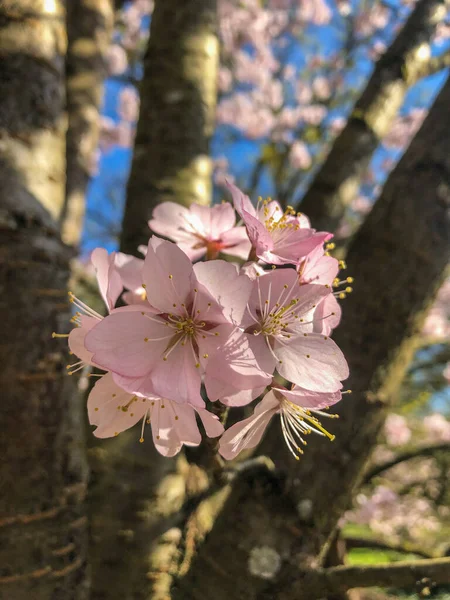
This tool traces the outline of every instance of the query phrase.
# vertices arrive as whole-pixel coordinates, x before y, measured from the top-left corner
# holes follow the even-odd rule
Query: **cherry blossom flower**
[[[107,68],[110,75],[119,75],[123,73],[127,68],[128,62],[127,56],[125,51],[119,44],[114,44],[109,47],[106,58],[107,64]]]
[[[252,416],[237,423],[226,430],[220,440],[219,451],[224,458],[230,460],[237,456],[242,450],[254,448],[260,441],[268,424],[275,414],[279,414],[283,436],[290,451],[297,460],[303,452],[302,446],[306,446],[305,436],[313,432],[333,440],[334,436],[324,429],[316,415],[323,417],[333,418],[333,416],[323,410],[339,401],[342,396],[341,392],[327,393],[321,393],[309,391],[296,386],[289,390],[279,385],[271,389],[256,407]]]
[[[144,396],[157,395],[170,398],[179,402],[188,402],[197,406],[203,403],[200,396],[201,377],[207,367],[208,359],[234,330],[242,318],[251,288],[251,281],[245,276],[239,275],[235,266],[218,260],[193,266],[184,252],[172,243],[153,237],[149,243],[143,269],[143,279],[149,306],[131,306],[116,310],[91,329],[86,337],[86,348],[93,353],[93,359],[106,370],[113,371],[116,383],[131,393]]]
[[[165,398],[151,396],[147,398],[138,397],[120,388],[115,382],[111,373],[107,373],[96,383],[88,398],[88,410],[89,422],[96,427],[94,435],[99,438],[106,438],[115,436],[142,420],[142,427],[140,441],[144,441],[144,433],[145,423],[150,424],[155,447],[162,455],[170,457],[178,453],[183,445],[192,446],[198,446],[201,441],[201,437],[196,420],[195,414],[198,414],[209,437],[218,437],[223,431],[223,427],[217,416],[200,407],[194,407],[188,404],[180,404]]]
[[[227,186],[232,196],[235,208],[243,220],[250,240],[257,257],[267,263],[276,265],[287,264],[296,264],[306,255],[332,236],[325,232],[316,233],[314,229],[309,229],[309,222],[294,212],[290,206],[284,213],[277,201],[263,201],[255,208],[248,197],[233,184],[228,182]]]
[[[53,337],[68,337],[69,348],[72,354],[80,360],[68,366],[68,373],[71,375],[88,365],[97,366],[92,359],[92,353],[85,348],[85,337],[90,330],[103,319],[103,316],[91,308],[70,292],[69,297],[71,302],[77,310],[70,321],[76,325],[69,334],[53,334]],[[91,260],[97,280],[100,293],[105,303],[108,312],[112,311],[123,289],[121,278],[115,267],[116,253],[108,254],[104,248],[96,248],[91,255]]]
[[[241,258],[247,258],[250,250],[250,243],[246,234],[245,227],[235,227],[236,217],[232,206],[228,203],[224,203],[211,207],[194,204],[187,208],[172,202],[165,202],[156,207],[153,212],[153,217],[149,222],[149,227],[157,233],[174,240],[193,262],[205,255],[209,258],[216,258],[220,252]]]
[[[295,141],[292,145],[289,155],[289,160],[292,167],[296,169],[303,169],[305,170],[310,168],[312,164],[311,156],[307,147],[304,143],[300,141]]]
[[[293,269],[283,269],[272,271],[255,279],[242,325],[247,333],[253,334],[250,339],[251,347],[263,372],[272,373],[275,367],[280,375],[290,381],[307,389],[319,392],[334,392],[342,387],[341,380],[348,378],[348,366],[342,353],[336,344],[327,336],[314,332],[314,312],[320,301],[331,293],[327,287],[315,284],[299,285],[297,272]]]
[[[426,416],[423,421],[423,425],[431,440],[435,442],[442,441],[450,441],[450,422],[442,414],[437,413],[430,415]]]
[[[384,429],[387,443],[392,446],[398,446],[406,444],[411,439],[411,431],[408,426],[405,417],[395,414],[389,414],[385,422]]]

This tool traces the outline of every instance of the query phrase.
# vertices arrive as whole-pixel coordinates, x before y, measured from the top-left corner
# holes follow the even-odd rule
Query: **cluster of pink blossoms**
[[[70,366],[71,373],[88,365],[105,371],[91,392],[88,401],[89,420],[97,437],[111,437],[142,421],[141,442],[146,424],[150,424],[155,446],[164,456],[174,456],[184,445],[196,446],[201,440],[196,415],[201,419],[207,437],[220,437],[219,452],[225,459],[232,459],[242,450],[256,447],[272,417],[278,413],[284,438],[291,453],[298,458],[310,432],[334,438],[318,421],[318,416],[333,417],[325,410],[342,398],[342,381],[348,377],[348,367],[342,352],[329,336],[340,320],[340,308],[337,299],[352,290],[348,287],[335,292],[336,287],[352,282],[350,277],[340,282],[337,276],[341,264],[328,253],[330,234],[313,230],[307,218],[289,208],[284,212],[276,201],[260,200],[256,208],[236,186],[227,184],[235,205],[224,203],[211,207],[193,205],[189,209],[167,201],[155,209],[149,227],[172,242],[153,235],[142,251],[144,259],[96,248],[91,257],[108,314],[104,318],[71,294],[71,300],[78,310],[73,319],[76,325],[68,337],[70,350],[80,361]],[[262,396],[252,415],[225,430],[219,418],[206,408],[205,395],[210,403],[219,402],[226,407],[244,406]],[[239,263],[224,261],[220,255],[241,259]],[[120,296],[127,305],[114,308]],[[243,224],[236,227],[236,210]]]

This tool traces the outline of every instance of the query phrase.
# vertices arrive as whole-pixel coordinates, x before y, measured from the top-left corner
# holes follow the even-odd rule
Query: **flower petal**
[[[157,362],[162,361],[162,357],[170,339],[170,332],[163,321],[154,316],[143,307],[129,305],[128,310],[120,309],[114,311],[91,329],[86,336],[85,343],[87,350],[93,353],[92,360],[104,369],[113,371],[127,377],[139,377],[148,373]]]
[[[225,431],[220,440],[219,447],[219,453],[226,459],[230,460],[234,458],[243,450],[253,448],[259,443],[268,424],[273,416],[278,410],[280,404],[271,390],[256,407],[252,416],[235,424]]]
[[[111,373],[107,373],[97,381],[89,396],[87,405],[90,424],[98,426],[93,435],[100,438],[112,437],[136,424],[139,420],[143,418],[148,409],[148,402],[143,402],[140,398],[133,401],[134,396],[118,387],[112,377]]]
[[[341,381],[347,378],[349,374],[347,363],[340,349],[331,339],[319,334],[310,333],[292,337],[289,341],[282,344],[275,338],[274,351],[279,361],[277,367],[279,374],[288,380],[306,389],[319,392],[335,392],[342,387]]]
[[[236,325],[240,324],[249,298],[252,287],[252,281],[245,275],[240,275],[237,270],[235,265],[222,260],[214,260],[195,264],[194,267],[194,272],[197,279],[209,292],[220,305],[226,318]]]
[[[143,278],[149,303],[162,312],[173,312],[173,305],[179,305],[187,302],[192,287],[193,273],[192,264],[184,252],[173,243],[153,237],[149,241],[147,254],[144,261]]]
[[[95,248],[91,255],[91,261],[95,270],[100,293],[109,311],[113,309],[117,300],[123,289],[122,281],[119,274],[115,268],[115,253],[110,254],[103,248]]]

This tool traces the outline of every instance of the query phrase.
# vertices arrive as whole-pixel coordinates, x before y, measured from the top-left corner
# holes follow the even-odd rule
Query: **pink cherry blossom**
[[[237,423],[226,430],[220,440],[219,451],[224,458],[230,460],[236,457],[242,450],[256,447],[260,441],[268,424],[275,414],[279,414],[283,436],[290,451],[297,460],[303,452],[301,445],[306,446],[304,436],[313,432],[333,440],[334,436],[323,428],[316,416],[329,417],[334,416],[321,410],[338,402],[342,396],[341,392],[329,393],[321,393],[313,392],[294,386],[291,390],[278,386],[272,388],[256,407],[252,416]]]
[[[115,266],[115,262],[116,252],[110,254],[103,248],[96,248],[91,255],[91,262],[94,267],[99,288],[100,293],[109,312],[114,308],[115,304],[123,289],[122,280]]]
[[[194,204],[187,208],[172,202],[165,202],[156,207],[153,212],[153,217],[149,222],[149,227],[157,233],[174,240],[193,262],[206,254],[208,258],[216,258],[220,252],[244,259],[248,257],[250,249],[250,243],[246,234],[245,227],[235,227],[236,217],[232,206],[228,203],[224,203],[211,207]]]
[[[343,281],[339,281],[337,277],[339,270],[339,261],[325,253],[322,246],[319,246],[308,254],[298,267],[299,280],[301,284],[317,284],[329,287],[335,286],[350,283],[354,280],[350,277]],[[341,318],[342,310],[336,298],[343,294],[345,298],[345,292],[335,292],[327,295],[324,299],[319,302],[313,318],[314,322],[314,331],[328,336],[339,323]],[[352,290],[348,286],[345,290]]]
[[[384,429],[387,443],[392,446],[398,446],[406,444],[411,439],[411,431],[408,426],[405,417],[395,414],[389,414],[385,422]]]
[[[125,121],[131,122],[135,122],[137,119],[139,111],[139,95],[134,87],[126,87],[120,91],[119,96],[119,102],[118,111],[121,118]]]
[[[435,442],[439,442],[450,441],[450,423],[443,415],[438,413],[434,413],[434,414],[426,416],[423,421],[423,425],[431,441]]]
[[[312,229],[304,226],[305,222],[289,208],[284,213],[277,201],[264,201],[255,208],[248,197],[233,184],[228,183],[227,186],[232,196],[235,208],[242,219],[247,229],[247,233],[257,257],[265,262],[278,265],[285,264],[296,264],[305,256],[332,236],[327,232],[317,233]]]
[[[251,287],[251,281],[245,276],[239,275],[234,265],[218,260],[193,266],[184,252],[172,243],[153,237],[149,243],[143,269],[143,279],[149,306],[132,306],[116,310],[94,327],[86,336],[86,348],[94,354],[93,359],[105,369],[113,371],[116,383],[131,393],[145,396],[156,395],[170,398],[179,402],[188,402],[197,406],[202,404],[200,393],[201,376],[206,370],[209,358],[234,330],[244,313]]]
[[[303,169],[305,170],[310,168],[312,164],[312,160],[307,145],[300,141],[295,141],[292,145],[289,155],[289,160],[292,167],[296,169]]]
[[[335,392],[342,387],[341,380],[348,378],[348,366],[338,346],[327,336],[314,332],[314,316],[315,310],[320,301],[331,293],[325,286],[314,284],[300,285],[296,271],[292,269],[280,269],[256,278],[253,282],[253,288],[242,325],[247,333],[253,334],[250,339],[251,347],[262,370],[270,374],[276,368],[281,376],[294,383],[307,389],[319,392]]]
[[[109,47],[106,58],[107,64],[107,68],[110,75],[120,75],[126,70],[128,65],[128,61],[127,56],[125,50],[120,46],[116,44]]]
[[[150,424],[155,447],[163,456],[173,456],[179,452],[183,445],[192,446],[198,446],[202,440],[195,417],[196,411],[199,416],[209,437],[218,437],[223,431],[223,426],[215,415],[200,407],[194,407],[188,404],[181,405],[168,399],[153,396],[146,398],[138,397],[120,388],[115,382],[111,373],[106,373],[95,385],[88,398],[88,410],[89,422],[96,427],[94,435],[100,438],[112,437],[142,421],[142,427],[140,441],[144,441],[144,430],[146,422]]]

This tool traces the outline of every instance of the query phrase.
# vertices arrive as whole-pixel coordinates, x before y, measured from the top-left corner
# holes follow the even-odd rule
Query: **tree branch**
[[[397,454],[393,459],[371,467],[365,475],[362,483],[366,484],[370,483],[372,479],[384,472],[401,463],[419,457],[428,457],[433,456],[438,452],[444,451],[450,449],[450,442],[446,442],[439,444],[434,444],[417,448]]]
[[[450,133],[450,82],[449,78],[407,151],[390,176],[378,201],[355,237],[347,255],[349,274],[357,277],[353,292],[345,302],[341,324],[333,335],[349,362],[351,376],[347,384],[354,392],[333,408],[341,417],[330,424],[336,437],[332,444],[316,436],[309,436],[307,450],[300,461],[291,460],[282,442],[279,421],[274,418],[258,451],[273,459],[280,476],[281,492],[269,487],[257,494],[261,482],[251,482],[250,490],[237,482],[221,514],[186,576],[177,583],[177,600],[209,600],[214,589],[214,600],[226,600],[232,595],[235,600],[259,600],[262,589],[279,600],[278,586],[284,578],[266,575],[260,558],[269,557],[297,556],[301,565],[320,564],[331,535],[363,476],[365,465],[376,443],[387,412],[398,395],[398,388],[415,351],[415,336],[420,332],[428,310],[445,276],[450,253],[450,230],[448,216],[450,169],[449,145]],[[285,572],[287,587],[292,579],[292,565]],[[316,597],[305,587],[306,599],[311,600]]]
[[[340,566],[323,569],[304,571],[296,582],[291,585],[291,589],[287,594],[283,592],[278,596],[279,600],[285,600],[295,598],[299,600],[306,598],[304,589],[308,590],[308,599],[320,598],[337,591],[343,592],[355,588],[381,587],[414,588],[422,589],[435,584],[450,584],[450,558],[434,559],[411,561],[403,561],[384,565],[350,566]]]
[[[450,66],[450,49],[440,55],[434,57],[430,57],[428,61],[423,63],[415,71],[410,77],[406,73],[406,77],[410,85],[414,84],[424,77],[427,77],[445,69]]]
[[[141,106],[123,224],[121,250],[134,254],[138,245],[148,241],[149,232],[147,223],[155,206],[160,202],[168,200],[188,205],[194,202],[207,205],[211,200],[211,180],[212,164],[209,154],[209,141],[213,132],[217,89],[217,66],[219,54],[217,35],[217,0],[156,0],[151,22],[151,33],[144,61],[144,77],[141,83]]]
[[[369,538],[365,538],[349,536],[344,535],[343,539],[345,543],[347,550],[350,550],[356,548],[381,549],[389,551],[407,554],[415,554],[418,556],[429,559],[439,557],[434,554],[427,552],[423,549],[406,543],[404,544],[392,544],[385,541]]]
[[[387,134],[413,80],[416,72],[422,68],[424,52],[429,48],[429,41],[438,24],[445,15],[445,6],[449,4],[448,0],[419,0],[409,18],[393,43],[377,63],[374,71],[361,97],[357,102],[346,126],[338,136],[327,158],[315,177],[309,189],[301,201],[301,210],[307,214],[316,229],[332,231],[336,228],[346,209],[357,193],[362,176],[367,168],[372,155],[382,138]]]
[[[72,0],[67,5],[67,24],[68,48],[66,66],[66,95],[68,119],[68,127],[66,139],[66,151],[67,171],[65,200],[60,218],[63,239],[67,244],[77,245],[80,239],[83,225],[85,209],[85,192],[90,176],[92,162],[97,145],[99,129],[99,112],[103,89],[102,83],[106,73],[105,57],[113,27],[114,13],[111,0]]]

